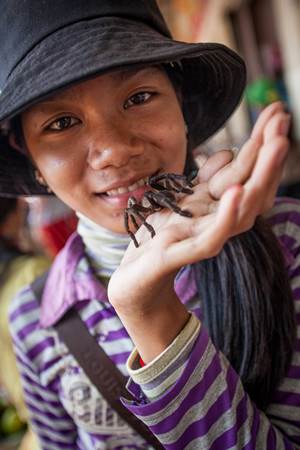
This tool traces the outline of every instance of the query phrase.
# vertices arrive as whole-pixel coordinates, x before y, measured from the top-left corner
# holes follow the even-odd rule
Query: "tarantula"
[[[137,231],[139,227],[138,220],[147,228],[150,233],[152,238],[155,236],[155,230],[146,220],[147,216],[163,208],[168,208],[182,216],[188,217],[192,217],[192,213],[190,211],[181,209],[176,203],[176,197],[174,193],[193,194],[193,184],[192,182],[197,175],[198,171],[195,170],[188,176],[173,173],[169,173],[154,175],[149,178],[149,185],[153,190],[145,192],[140,203],[132,195],[128,200],[128,206],[124,212],[124,221],[126,230],[137,248],[139,246],[138,242],[133,232],[130,231],[129,221],[131,221]],[[145,198],[148,202],[148,206],[144,206],[143,202]]]

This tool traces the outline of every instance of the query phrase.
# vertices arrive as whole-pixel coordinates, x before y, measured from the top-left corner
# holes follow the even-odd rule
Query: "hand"
[[[213,256],[218,253],[228,238],[234,233],[237,214],[237,209],[243,189],[238,186],[230,189],[223,195],[221,201],[214,200],[208,193],[206,182],[195,187],[194,194],[183,198],[180,203],[181,207],[190,210],[193,214],[193,218],[186,218],[165,209],[148,217],[147,221],[153,225],[156,231],[156,235],[152,240],[147,229],[141,226],[136,235],[141,247],[135,248],[134,243],[130,244],[119,267],[111,277],[108,288],[108,295],[109,299],[138,349],[140,354],[145,362],[149,362],[164,350],[178,334],[188,319],[188,313],[184,306],[177,297],[174,288],[174,278],[179,268],[186,264]]]
[[[241,184],[245,186],[248,193],[247,209],[243,212],[246,216],[249,211],[255,211],[255,215],[262,214],[272,207],[282,174],[289,144],[287,137],[290,121],[290,116],[284,112],[283,105],[281,102],[275,102],[267,107],[260,115],[255,125],[249,140],[244,145],[240,150],[236,158],[233,160],[233,153],[228,150],[222,151],[216,153],[208,159],[201,158],[202,162],[198,180],[208,182],[208,188],[210,193],[214,198],[219,199],[229,186],[236,184]]]

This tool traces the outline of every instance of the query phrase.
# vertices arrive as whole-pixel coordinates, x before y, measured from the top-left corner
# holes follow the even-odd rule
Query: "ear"
[[[35,169],[34,174],[35,174],[35,178],[36,180],[40,185],[47,186],[47,184],[43,177],[41,173],[38,169]]]
[[[50,187],[48,185],[43,176],[39,170],[40,169],[35,169],[34,173],[36,181],[41,185],[46,187],[47,191],[47,192],[52,193],[52,191]]]
[[[18,144],[16,138],[15,133],[11,132],[8,139],[10,146],[19,151],[23,153],[24,153],[24,149]]]

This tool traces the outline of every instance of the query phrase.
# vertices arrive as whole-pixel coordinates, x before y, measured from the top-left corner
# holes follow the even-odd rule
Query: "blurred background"
[[[52,260],[63,246],[70,235],[76,228],[77,218],[70,209],[55,197],[16,199],[0,197],[0,336],[0,347],[1,351],[0,368],[0,450],[39,450],[37,441],[27,424],[28,415],[23,399],[23,395],[10,335],[8,318],[10,303],[18,291],[31,283],[44,272],[48,270]]]
[[[248,80],[246,93],[243,101],[236,112],[223,130],[216,135],[199,150],[209,153],[223,148],[235,146],[239,147],[247,138],[259,112],[270,103],[279,99],[285,102],[287,110],[292,113],[292,126],[290,131],[291,145],[279,193],[281,195],[288,195],[300,198],[300,37],[300,0],[157,0],[160,6],[175,38],[179,40],[191,42],[220,42],[234,49],[245,59],[248,72]]]

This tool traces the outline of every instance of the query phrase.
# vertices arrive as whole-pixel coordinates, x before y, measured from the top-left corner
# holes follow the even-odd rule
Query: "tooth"
[[[118,191],[116,190],[109,190],[111,191],[107,191],[107,195],[110,196],[114,196],[118,194]]]
[[[128,192],[127,188],[123,187],[121,187],[117,189],[117,193],[119,194],[123,194],[127,192]]]
[[[128,187],[128,189],[130,192],[135,190],[140,186],[136,183],[132,184],[132,185]]]
[[[108,191],[105,193],[109,196],[114,196],[122,194],[129,192],[131,192],[135,190],[139,187],[143,186],[146,184],[148,184],[149,177],[145,177],[145,178],[139,180],[128,187],[129,188],[122,187]]]

